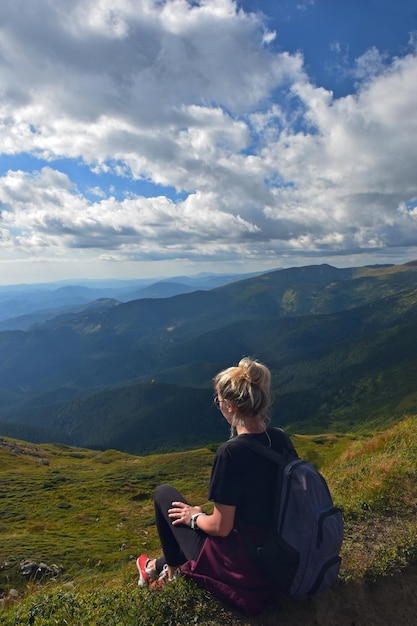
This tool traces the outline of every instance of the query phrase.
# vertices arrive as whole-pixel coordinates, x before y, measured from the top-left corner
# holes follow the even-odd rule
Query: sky
[[[61,0],[0,0],[0,285],[87,278],[159,278],[204,272],[242,273],[324,263],[341,267],[413,261],[417,256],[417,6],[414,0]]]

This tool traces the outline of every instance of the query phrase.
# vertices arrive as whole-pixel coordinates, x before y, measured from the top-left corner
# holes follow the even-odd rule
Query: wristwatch
[[[196,521],[199,516],[203,514],[203,512],[199,512],[191,516],[190,521],[190,526],[193,530],[199,527],[196,526]]]

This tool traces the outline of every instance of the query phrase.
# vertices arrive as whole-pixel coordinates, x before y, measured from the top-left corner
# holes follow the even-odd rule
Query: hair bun
[[[267,389],[270,384],[270,371],[261,363],[248,357],[243,357],[237,366],[240,368],[242,378],[251,384],[259,386],[262,389]]]

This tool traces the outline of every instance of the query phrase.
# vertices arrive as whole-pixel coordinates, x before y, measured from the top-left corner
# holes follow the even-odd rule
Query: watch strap
[[[199,512],[191,516],[190,522],[190,526],[193,531],[196,527],[196,521],[199,516],[203,514],[203,512]]]

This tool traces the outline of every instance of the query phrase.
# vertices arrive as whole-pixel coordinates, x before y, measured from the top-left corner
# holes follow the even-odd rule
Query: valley
[[[272,423],[286,427],[291,432],[342,432],[379,427],[417,409],[415,374],[417,363],[417,263],[413,262],[404,265],[340,269],[329,266],[314,266],[269,272],[210,289],[164,298],[144,298],[122,302],[94,301],[81,311],[63,312],[24,331],[0,331],[0,434],[34,442],[53,442],[98,449],[112,448],[138,454],[195,448],[225,437],[225,429],[212,405],[211,379],[216,372],[248,354],[268,363],[273,375],[274,402],[271,413]]]

